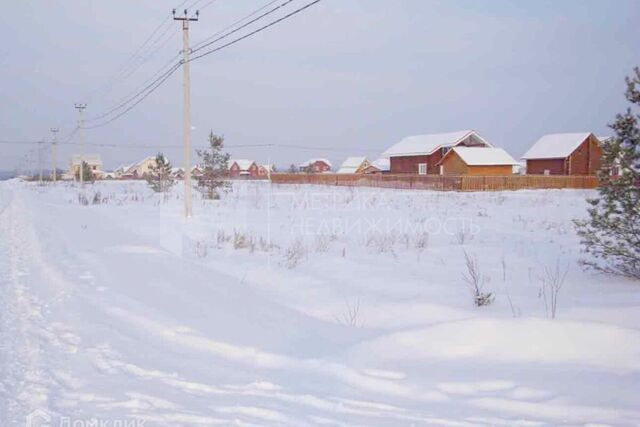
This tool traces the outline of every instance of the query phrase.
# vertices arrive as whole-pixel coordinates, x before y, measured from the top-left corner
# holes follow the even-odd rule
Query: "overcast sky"
[[[386,147],[409,135],[473,129],[517,158],[544,133],[589,131],[608,135],[607,125],[624,107],[624,78],[640,60],[640,0],[448,0],[324,0],[303,13],[234,46],[192,63],[192,114],[194,147],[204,146],[209,129],[225,136],[231,155],[266,162],[269,155],[280,167],[321,155],[339,164],[347,155],[366,155],[374,160]],[[172,21],[160,30],[161,42],[144,52],[156,53],[134,73],[101,91],[106,83],[181,0],[22,0],[3,3],[0,30],[0,101],[3,107],[0,117],[1,140],[35,140],[50,136],[49,127],[59,126],[61,140],[75,127],[74,102],[88,101],[87,118],[102,114],[164,65],[181,49],[180,26]],[[180,70],[136,108],[108,126],[86,132],[87,152],[101,155],[107,169],[154,154],[158,150],[139,146],[179,146],[182,142],[182,74]],[[216,0],[205,8],[190,34],[194,45],[264,4],[268,0]],[[18,167],[32,146],[0,144],[0,170]],[[298,144],[310,149],[232,148],[235,144]],[[177,164],[182,164],[181,149],[166,147],[163,151]],[[66,164],[77,146],[60,147],[60,163]],[[290,11],[309,0],[296,0],[287,7]],[[92,144],[116,144],[118,148],[88,147]],[[210,1],[199,0],[200,8]]]

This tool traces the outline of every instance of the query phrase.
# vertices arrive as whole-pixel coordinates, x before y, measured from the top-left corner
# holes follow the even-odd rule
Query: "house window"
[[[549,169],[545,169],[544,171],[544,175],[547,176],[551,175],[550,174],[550,170]]]
[[[418,171],[419,175],[426,175],[427,173],[427,164],[425,163],[420,163],[418,166]]]

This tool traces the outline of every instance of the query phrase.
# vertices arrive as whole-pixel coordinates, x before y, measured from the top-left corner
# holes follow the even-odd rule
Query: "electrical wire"
[[[229,42],[218,47],[212,49],[194,57],[190,58],[189,62],[194,61],[211,54],[219,51],[225,48],[235,44],[256,34],[276,25],[281,22],[303,11],[320,2],[322,0],[316,0],[309,3],[302,7],[297,9],[292,12],[253,31]]]
[[[241,30],[263,18],[273,13],[295,0],[288,0],[283,3],[275,7],[246,23],[216,38],[214,38],[226,30],[219,31],[219,32],[197,44],[192,47],[192,53],[196,52],[221,40]],[[236,25],[234,24],[231,26],[226,28],[228,29]],[[277,2],[277,0],[269,3],[271,4]]]
[[[97,121],[110,115],[115,112],[124,108],[131,102],[140,97],[136,102],[114,117],[106,122],[100,124],[82,127],[85,129],[91,129],[103,126],[122,116],[124,114],[129,111],[152,93],[177,70],[179,69],[183,62],[184,61],[179,61],[170,68],[155,79],[141,90],[120,104],[114,107],[102,114],[94,117],[86,121]]]
[[[92,129],[102,127],[113,122],[127,113],[145,99],[166,81],[185,62],[181,60],[139,91],[121,103],[102,114],[94,117],[86,121],[97,121],[107,117],[117,111],[122,110],[121,112],[106,121],[93,125],[87,126],[83,126],[83,129]],[[322,0],[315,0],[269,23],[227,43],[190,58],[189,62],[197,60],[226,48],[246,39],[275,25],[303,11],[320,2]],[[277,8],[279,8],[289,3],[294,0],[288,0]],[[127,107],[132,101],[134,103]],[[260,18],[255,18],[253,22]]]

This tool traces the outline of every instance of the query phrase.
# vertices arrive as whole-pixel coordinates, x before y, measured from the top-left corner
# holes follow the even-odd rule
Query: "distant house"
[[[197,179],[203,176],[204,171],[202,167],[199,165],[194,165],[191,169],[191,176],[195,179]]]
[[[266,164],[262,164],[258,166],[258,176],[265,177],[274,172],[275,170],[275,166],[273,165]]]
[[[379,174],[388,173],[390,169],[390,160],[387,158],[381,158],[372,162],[365,168],[362,171],[363,174]]]
[[[330,161],[326,159],[322,158],[315,158],[305,161],[307,162],[301,163],[298,167],[300,172],[311,173],[322,173],[331,171],[332,165]]]
[[[258,166],[253,160],[241,159],[233,159],[229,161],[229,176],[234,178],[241,177],[253,178],[258,176]]]
[[[418,174],[422,175],[433,174],[441,174],[438,164],[450,148],[457,146],[476,147],[492,147],[488,142],[472,130],[465,130],[456,132],[411,136],[405,138],[385,151],[382,156],[390,159],[390,172],[396,174]]]
[[[174,178],[179,179],[183,179],[184,177],[184,168],[180,167],[172,167],[171,172],[171,174]]]
[[[514,159],[504,150],[500,148],[488,147],[473,147],[457,146],[450,149],[443,157],[438,164],[441,168],[443,175],[469,175],[492,176],[506,176],[513,175],[515,166],[519,163]]]
[[[622,169],[621,165],[620,158],[616,158],[613,163],[609,168],[609,174],[612,176],[620,176],[622,173]],[[605,137],[600,136],[596,138],[600,141],[600,146],[604,149],[607,145],[613,141],[613,137],[609,136]]]
[[[151,172],[151,168],[156,166],[156,156],[150,156],[145,158],[140,161],[129,166],[125,172],[121,176],[121,178],[126,179],[143,179]],[[168,159],[164,158],[168,163]]]
[[[87,154],[82,156],[82,162],[86,163],[92,171],[94,178],[101,179],[104,173],[102,169],[103,164],[99,155],[95,154]],[[72,156],[68,174],[72,177],[79,176],[79,172],[81,163],[81,155],[74,155]]]
[[[370,164],[366,157],[348,157],[341,165],[337,172],[339,174],[355,174],[362,173]]]
[[[591,133],[564,133],[546,135],[539,139],[525,154],[522,158],[527,161],[527,175],[594,175],[601,167],[602,148],[600,140]]]

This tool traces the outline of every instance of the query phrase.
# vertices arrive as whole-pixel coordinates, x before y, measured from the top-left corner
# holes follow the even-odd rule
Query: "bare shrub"
[[[216,236],[216,248],[220,248],[225,244],[231,240],[231,236],[227,234],[224,230],[218,230]]]
[[[332,242],[336,240],[336,236],[320,234],[315,236],[314,243],[314,248],[316,252],[323,253],[328,251]]]
[[[563,287],[569,268],[569,263],[562,269],[558,259],[553,267],[544,267],[544,274],[538,278],[540,279],[541,285],[539,296],[543,298],[546,314],[548,318],[555,319],[557,313],[559,290]]]
[[[283,262],[285,267],[289,269],[293,269],[303,260],[306,255],[306,249],[304,244],[301,238],[296,238],[291,244],[284,252],[284,258]]]
[[[465,260],[467,272],[463,274],[463,278],[472,293],[474,304],[478,307],[489,305],[493,302],[494,297],[492,293],[483,291],[484,284],[486,280],[481,274],[478,262],[476,257],[471,255],[464,251]]]
[[[473,236],[469,230],[462,229],[455,233],[454,238],[455,236],[455,240],[459,245],[463,245],[473,239]]]
[[[247,248],[250,246],[250,239],[244,234],[238,232],[234,232],[233,241],[233,248],[236,250],[240,249]]]
[[[334,316],[336,322],[347,326],[358,327],[362,327],[363,323],[359,320],[360,308],[360,300],[358,297],[352,304],[347,298],[345,301],[345,309],[343,313],[339,316],[338,315]]]
[[[415,248],[418,249],[425,249],[428,245],[429,239],[429,235],[427,232],[423,232],[419,234],[418,234],[415,239]]]
[[[208,248],[206,242],[201,241],[197,241],[195,247],[195,255],[199,258],[203,258],[207,257],[208,252]]]
[[[97,205],[95,204],[100,204],[104,201],[103,199],[100,191],[97,191],[93,196],[92,200],[92,204]]]

